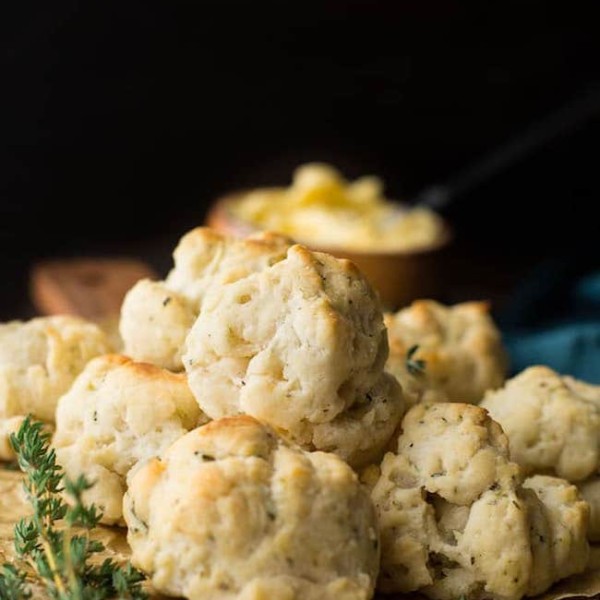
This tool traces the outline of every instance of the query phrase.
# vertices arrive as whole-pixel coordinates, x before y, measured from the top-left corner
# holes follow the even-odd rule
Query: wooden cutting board
[[[127,258],[83,258],[46,261],[35,264],[30,275],[30,286],[32,300],[36,309],[43,315],[66,314],[77,315],[90,320],[102,322],[119,314],[123,299],[128,290],[139,280],[145,278],[156,279],[157,275],[149,265],[139,260]]]

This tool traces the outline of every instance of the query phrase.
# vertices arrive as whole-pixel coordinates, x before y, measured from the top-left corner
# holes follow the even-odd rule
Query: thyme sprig
[[[90,537],[90,531],[99,524],[102,515],[94,505],[85,506],[82,500],[83,493],[93,486],[83,475],[74,480],[65,477],[61,467],[56,462],[55,451],[50,448],[49,437],[42,424],[27,417],[16,434],[11,434],[11,443],[17,455],[19,466],[25,474],[24,486],[27,498],[33,510],[32,515],[21,519],[14,527],[14,543],[19,564],[6,564],[0,567],[0,599],[5,600],[25,600],[33,596],[30,587],[33,580],[44,588],[51,600],[101,600],[113,598],[132,600],[141,600],[148,597],[141,587],[144,575],[129,564],[124,567],[109,558],[99,564],[93,562],[94,555],[106,549],[101,542]],[[63,498],[62,492],[69,498],[68,504]]]
[[[419,345],[413,345],[408,349],[405,360],[406,364],[406,368],[410,375],[415,376],[419,376],[425,373],[426,364],[426,360],[418,359],[414,358],[415,355],[419,348]]]

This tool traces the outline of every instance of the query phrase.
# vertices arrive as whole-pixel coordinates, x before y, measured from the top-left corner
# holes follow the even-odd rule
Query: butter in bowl
[[[240,236],[259,230],[269,230],[282,233],[311,248],[352,260],[362,270],[379,293],[386,308],[393,309],[404,305],[417,298],[436,296],[441,290],[439,273],[440,257],[452,239],[450,228],[443,218],[429,208],[409,206],[384,198],[382,181],[376,177],[367,176],[349,182],[334,168],[326,164],[313,163],[297,167],[290,187],[261,188],[224,196],[214,204],[207,217],[207,224],[221,232]]]

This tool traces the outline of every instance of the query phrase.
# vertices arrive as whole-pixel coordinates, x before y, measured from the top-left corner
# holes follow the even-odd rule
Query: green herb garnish
[[[419,376],[424,374],[426,365],[426,361],[419,359],[415,359],[414,356],[419,349],[419,345],[414,345],[407,350],[406,359],[406,367],[408,372],[413,376]]]
[[[85,506],[82,501],[82,494],[94,485],[83,476],[73,481],[65,477],[61,467],[57,465],[55,451],[49,447],[49,434],[43,430],[43,424],[27,417],[16,434],[11,434],[11,443],[17,455],[19,466],[25,474],[24,488],[34,514],[21,520],[14,526],[15,546],[19,564],[5,564],[0,569],[0,599],[5,600],[23,600],[33,597],[30,588],[32,581],[42,586],[51,600],[92,600],[119,599],[140,600],[148,597],[140,585],[146,576],[129,564],[123,567],[110,558],[95,564],[90,560],[105,549],[101,542],[91,539],[90,532],[100,522],[101,514],[94,505]],[[70,501],[67,505],[62,496],[63,491]]]

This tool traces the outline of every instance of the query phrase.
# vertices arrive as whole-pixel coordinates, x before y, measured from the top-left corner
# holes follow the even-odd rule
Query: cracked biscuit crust
[[[478,403],[487,389],[497,388],[504,382],[507,366],[506,354],[501,341],[500,333],[489,315],[488,304],[481,302],[470,302],[448,306],[429,300],[419,300],[394,314],[386,314],[385,320],[388,331],[390,350],[387,369],[399,379],[409,403],[446,401],[468,403]],[[415,346],[419,346],[413,358],[425,362],[424,373],[412,373],[407,367],[407,353]]]
[[[547,367],[534,365],[507,382],[502,389],[488,393],[481,404],[502,427],[509,439],[512,458],[522,466],[527,473],[546,473],[555,474],[570,481],[581,481],[596,472],[600,465],[600,386],[594,386],[567,377],[563,377]]]
[[[381,466],[381,473],[371,492],[380,522],[382,541],[382,565],[377,588],[386,593],[418,591],[436,600],[452,600],[462,596],[471,600],[492,597],[514,600],[544,591],[556,580],[584,570],[588,543],[585,539],[585,508],[572,486],[560,480],[531,482],[528,490],[522,487],[522,477],[518,466],[509,460],[507,441],[500,428],[481,408],[462,404],[440,403],[414,406],[404,418],[397,453],[387,453]]]
[[[539,499],[548,525],[550,539],[554,542],[547,546],[550,550],[551,557],[545,564],[546,571],[551,573],[556,580],[567,577],[571,574],[584,571],[587,565],[589,553],[589,546],[586,539],[590,512],[590,507],[576,487],[563,479],[548,476],[536,475],[525,480],[523,487],[527,490],[532,490]]]
[[[141,466],[133,475],[124,503],[133,563],[151,575],[153,585],[163,593],[194,598],[257,600],[267,598],[286,598],[290,600],[367,600],[372,594],[379,564],[379,543],[375,513],[369,497],[350,468],[336,456],[320,452],[308,453],[287,444],[270,429],[247,415],[214,421],[191,432],[172,445],[161,460],[154,459]]]
[[[110,344],[105,334],[96,325],[79,318],[68,316],[39,317],[26,322],[14,321],[0,325],[0,460],[11,460],[14,455],[7,436],[17,429],[23,417],[29,414],[47,423],[54,423],[56,406],[60,396],[67,391],[76,377],[93,357],[110,352]]]
[[[93,360],[76,380],[71,390],[60,399],[57,411],[57,424],[53,442],[59,463],[71,479],[83,474],[96,483],[85,495],[85,500],[101,507],[104,512],[102,522],[106,524],[122,523],[122,502],[128,472],[140,460],[159,455],[174,441],[207,419],[200,411],[183,375],[175,374],[146,363],[139,363],[121,355],[107,355]]]
[[[577,486],[583,499],[588,503],[590,510],[590,515],[588,527],[588,539],[594,542],[600,542],[600,476],[596,475],[583,482],[579,482]]]
[[[213,288],[204,299],[202,311],[187,339],[184,360],[191,387],[205,412],[213,418],[247,413],[267,423],[305,448],[336,452],[355,466],[369,462],[382,452],[402,416],[404,407],[399,386],[383,369],[388,351],[386,333],[378,300],[371,287],[352,263],[296,245],[289,249],[287,257],[270,268],[231,283]]]
[[[204,296],[212,286],[241,279],[254,272],[267,268],[285,257],[285,253],[291,242],[285,237],[267,232],[259,233],[244,239],[238,239],[220,234],[208,228],[198,227],[183,236],[174,252],[174,266],[165,281],[153,282],[146,280],[137,283],[128,293],[123,303],[119,328],[126,354],[138,360],[148,362],[176,371],[183,370],[181,356],[186,336],[199,313]]]

